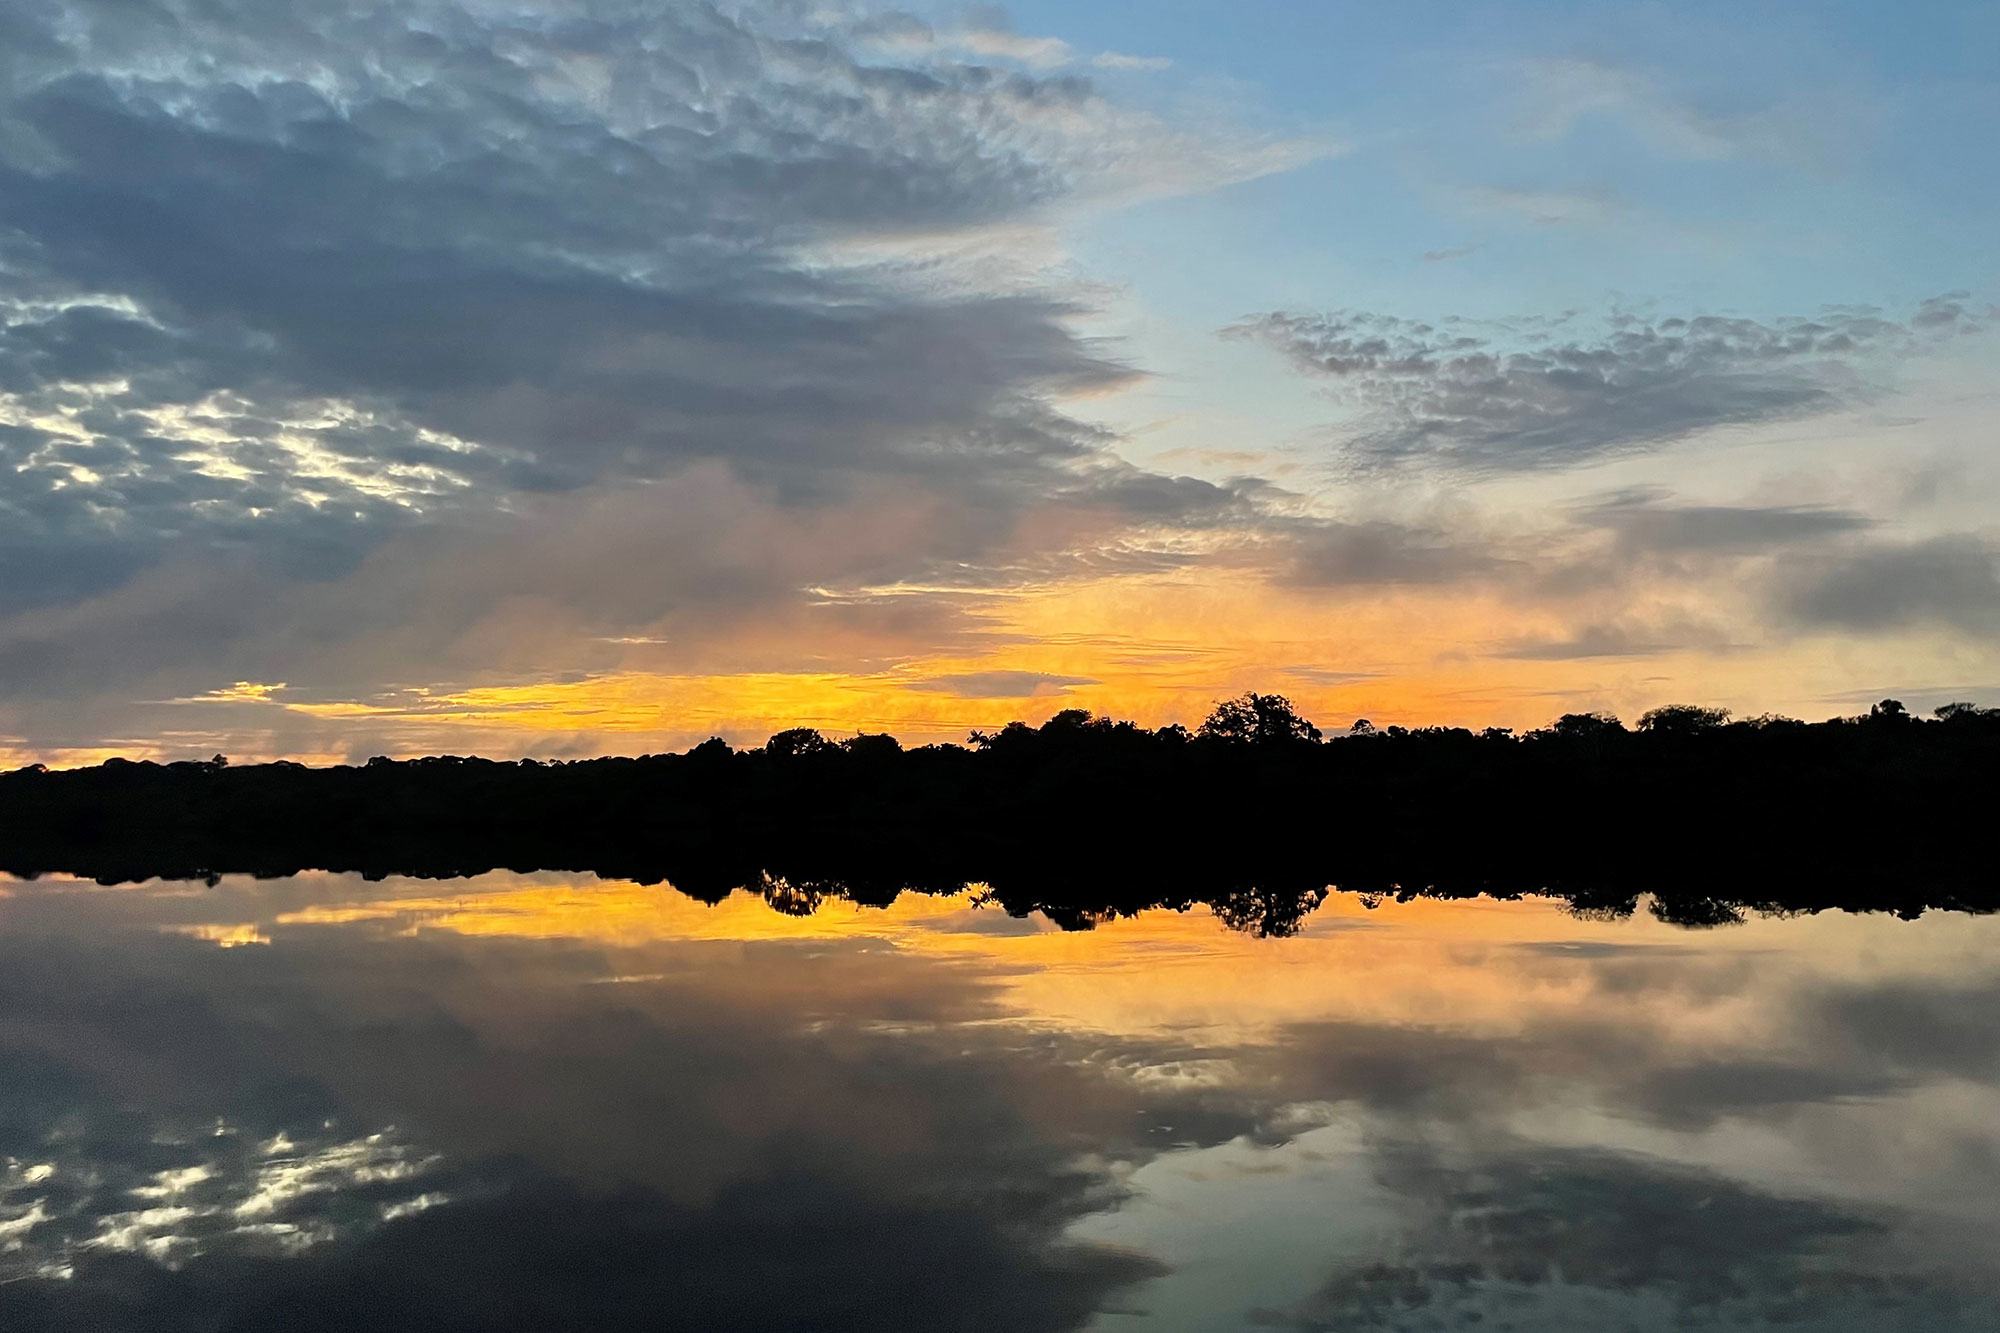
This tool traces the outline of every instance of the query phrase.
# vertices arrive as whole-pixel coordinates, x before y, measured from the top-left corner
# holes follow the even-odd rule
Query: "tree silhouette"
[[[1315,742],[1321,739],[1321,730],[1298,714],[1289,699],[1279,695],[1247,692],[1235,698],[1219,702],[1198,731],[1203,737],[1237,743],[1266,744],[1297,742]]]
[[[339,766],[109,760],[89,769],[0,772],[0,866],[15,874],[66,870],[111,882],[153,876],[204,881],[219,871],[280,875],[308,867],[378,876],[581,870],[675,888],[708,902],[745,888],[785,911],[809,910],[828,896],[879,905],[907,890],[946,892],[985,882],[999,907],[1081,925],[1153,906],[1213,905],[1224,921],[1267,934],[1293,929],[1319,885],[1438,894],[1554,892],[1580,904],[1626,904],[1649,893],[1668,918],[1686,924],[1731,921],[1735,908],[1874,907],[1909,915],[1933,906],[2000,908],[1987,841],[1954,831],[1983,827],[2000,798],[2000,709],[1946,705],[1931,722],[1879,703],[1867,722],[1725,721],[1725,711],[1684,705],[1653,711],[1631,732],[1605,714],[1573,713],[1526,735],[1448,727],[1360,729],[1325,744],[1283,696],[1252,692],[1218,705],[1197,736],[1064,710],[1039,727],[1016,722],[960,745],[901,746],[887,734],[832,741],[799,727],[747,751],[713,738],[683,753],[534,763],[451,756]]]
[[[903,752],[901,744],[894,736],[884,733],[860,733],[841,742],[839,747],[848,755],[864,759],[883,759],[890,758]]]
[[[1572,739],[1594,739],[1616,734],[1624,734],[1625,729],[1619,718],[1614,715],[1603,712],[1565,713],[1552,724],[1548,731],[1557,736]]]
[[[764,748],[767,753],[775,757],[784,758],[826,753],[836,748],[816,730],[808,727],[797,727],[778,732],[769,738]]]
[[[1639,731],[1664,736],[1689,736],[1717,729],[1728,721],[1730,713],[1729,709],[1680,704],[1663,706],[1649,711],[1640,718]]]

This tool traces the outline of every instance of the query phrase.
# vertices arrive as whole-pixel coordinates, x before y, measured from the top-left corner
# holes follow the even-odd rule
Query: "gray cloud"
[[[910,682],[907,688],[949,694],[963,698],[1021,698],[1059,696],[1067,693],[1071,687],[1096,684],[1091,678],[1052,675],[1027,671],[1008,671],[1002,670],[945,675]]]
[[[1809,543],[1865,530],[1873,524],[1869,518],[1852,510],[1802,505],[1691,505],[1674,503],[1670,493],[1660,488],[1635,488],[1612,493],[1578,507],[1577,522],[1612,533],[1622,549],[1630,553],[1663,554],[1736,554]]]
[[[287,1199],[281,1217],[354,1230],[403,1255],[461,1227],[473,1249],[491,1239],[547,1289],[568,1294],[577,1270],[547,1259],[549,1217],[587,1238],[620,1241],[617,1212],[669,1220],[641,1237],[619,1280],[650,1287],[681,1281],[654,1264],[705,1234],[718,1244],[712,1276],[736,1300],[768,1299],[731,1254],[803,1262],[798,1228],[848,1235],[857,1216],[899,1239],[853,1260],[900,1279],[931,1269],[1016,1271],[1015,1325],[1080,1324],[1094,1304],[1160,1267],[1108,1246],[1077,1246],[1071,1224],[1119,1203],[1131,1169],[1173,1148],[1276,1144],[1329,1122],[1344,1126],[1337,1151],[1380,1187],[1354,1194],[1364,1220],[1383,1226],[1328,1237],[1328,1281],[1319,1291],[1244,1289],[1244,1305],[1261,1298],[1264,1323],[1316,1327],[1428,1327],[1481,1310],[1489,1321],[1598,1327],[1688,1321],[1990,1328],[1984,1259],[1936,1247],[1937,1226],[1989,1196],[1991,1157],[1966,1138],[1963,1094],[1989,1088],[2000,1052],[1989,1013],[1996,990],[1973,963],[1942,971],[1920,959],[1880,977],[1849,979],[1803,942],[1723,950],[1574,932],[1495,945],[1480,955],[1530,1003],[1499,1040],[1456,1010],[1425,1005],[1434,1022],[1368,1017],[1336,1007],[1312,1021],[1212,1041],[1055,1030],[1022,1017],[1006,984],[1019,960],[899,949],[891,939],[823,934],[806,941],[663,938],[641,942],[458,934],[419,881],[361,882],[351,875],[260,881],[231,875],[202,892],[184,884],[101,894],[58,879],[6,885],[0,990],[13,1024],[0,1046],[0,1167],[49,1161],[59,1174],[11,1194],[0,1180],[0,1205],[19,1217],[45,1200],[55,1224],[0,1261],[28,1264],[144,1204],[165,1173],[210,1168],[178,1187],[206,1219],[177,1229],[188,1243],[163,1257],[198,1278],[205,1263],[278,1247],[227,1224],[222,1213],[256,1186],[256,1154],[241,1151],[284,1130],[305,1156],[396,1124],[383,1146],[424,1168],[405,1180],[329,1179],[327,1194]],[[1702,1159],[1704,1138],[1674,1139],[1663,1156],[1521,1139],[1518,1125],[1633,1124],[1694,1135],[1747,1120],[1812,1155],[1814,1199],[1789,1197],[1765,1178]],[[562,876],[490,876],[454,888],[486,926],[540,923],[545,890],[584,889]],[[628,1186],[639,1207],[601,1215],[524,1186]],[[135,1257],[52,1288],[65,1301],[160,1275]],[[928,928],[1011,932],[1017,924],[981,911],[933,919]],[[264,937],[258,948],[217,950],[200,929],[228,922]],[[934,1286],[946,1301],[992,1291],[992,1272]],[[1887,1165],[1846,1151],[1895,1124]],[[1272,1232],[1281,1251],[1309,1255],[1319,1232]],[[447,1195],[412,1225],[382,1207]],[[744,1201],[782,1225],[741,1230]],[[490,1208],[532,1233],[490,1235]],[[30,1297],[30,1284],[0,1282],[0,1304]],[[316,1257],[338,1264],[349,1242],[333,1235]],[[1750,1016],[1716,1039],[1712,1015]]]
[[[1255,1326],[1304,1330],[1459,1327],[1500,1318],[1542,1326],[1624,1326],[1651,1323],[1817,1321],[1845,1316],[1860,1298],[1875,1296],[1887,1318],[1899,1315],[1891,1277],[1880,1276],[1870,1248],[1886,1227],[1864,1211],[1777,1195],[1734,1181],[1634,1155],[1520,1144],[1464,1155],[1413,1140],[1385,1150],[1379,1177],[1411,1208],[1407,1234],[1398,1238],[1398,1257],[1342,1264],[1307,1299],[1289,1307],[1259,1307],[1248,1319]],[[1975,1313],[1961,1308],[1957,1293],[1927,1292],[1934,1314],[1954,1326],[1970,1326]]]
[[[571,942],[402,940],[375,921],[337,934],[275,928],[273,944],[224,963],[211,943],[145,928],[98,948],[75,915],[38,959],[2,943],[11,1026],[0,1059],[0,1218],[35,1211],[32,1235],[0,1257],[0,1324],[195,1329],[299,1284],[336,1325],[367,1321],[392,1286],[399,1309],[452,1308],[486,1327],[538,1326],[586,1309],[613,1323],[639,1309],[671,1309],[703,1327],[921,1323],[1076,1328],[1112,1293],[1161,1270],[1149,1257],[1067,1240],[1068,1224],[1117,1200],[1120,1187],[1106,1166],[1075,1161],[1080,1137],[1140,1161],[1158,1152],[1145,1131],[1163,1122],[1198,1140],[1250,1127],[1184,1096],[1149,1094],[1104,1058],[1103,1041],[1012,1030],[990,969],[905,956],[865,938],[803,948],[745,945],[774,977],[744,992],[741,948],[702,944],[618,950]],[[510,1255],[501,1294],[448,1282],[477,1253]],[[964,1034],[973,1030],[1004,1071],[970,1076]],[[492,1081],[540,1090],[474,1115]],[[28,1152],[54,1174],[22,1183],[11,1169]],[[41,1040],[65,1027],[94,1034],[81,1049]],[[88,984],[53,985],[90,955]],[[976,1180],[987,1202],[970,1207],[954,1188]],[[1120,1048],[1141,1067],[1163,1056],[1134,1045]],[[64,1281],[32,1280],[58,1262],[74,1269]]]
[[[1111,458],[1108,437],[1052,406],[1052,396],[1115,389],[1135,372],[1072,327],[1081,308],[1010,260],[1004,280],[960,274],[934,247],[1046,226],[1064,210],[1210,186],[1287,166],[1322,149],[1207,125],[1197,133],[1106,101],[1085,77],[995,66],[960,45],[890,39],[928,30],[903,15],[868,24],[789,6],[632,5],[598,0],[543,15],[416,0],[389,6],[78,2],[9,11],[0,54],[0,648],[16,697],[140,684],[177,696],[232,678],[396,671],[493,650],[498,622],[560,599],[562,628],[615,636],[678,612],[711,617],[729,597],[803,616],[813,586],[1055,562],[1066,552],[1010,546],[1024,512],[1053,510],[1082,562],[1136,558],[1125,528],[1213,523],[1259,503],[1249,490],[1148,474]],[[746,487],[760,533],[811,532],[823,559],[767,561],[669,498],[650,529],[624,496],[669,496],[712,465]],[[908,522],[902,549],[861,536],[892,480],[898,494],[955,524]],[[425,560],[477,560],[484,569],[417,570]],[[608,529],[559,531],[556,524],[609,516]],[[109,645],[150,635],[143,659]],[[564,544],[596,556],[587,576]]]
[[[1328,380],[1362,418],[1341,442],[1348,461],[1364,468],[1421,462],[1479,474],[1568,467],[1663,445],[1706,430],[1805,417],[1864,399],[1878,365],[1943,337],[1978,327],[1961,293],[1927,300],[1903,323],[1868,310],[1832,309],[1816,317],[1761,320],[1703,315],[1645,320],[1621,315],[1589,335],[1534,322],[1493,325],[1451,318],[1436,324],[1359,311],[1312,315],[1275,312],[1254,317],[1224,332],[1270,345],[1305,373]]]
[[[1286,667],[1284,674],[1318,685],[1333,686],[1352,684],[1382,678],[1381,672],[1344,670],[1333,668],[1305,665]]]
[[[1204,526],[1255,517],[1256,500],[1235,489],[1108,468],[1072,475],[1028,509],[985,501],[980,487],[919,489],[887,480],[856,479],[847,496],[784,501],[710,463],[649,484],[522,497],[504,515],[443,517],[405,526],[341,569],[310,578],[239,549],[165,565],[78,605],[43,606],[0,621],[0,707],[12,703],[29,733],[48,743],[82,744],[109,715],[137,731],[196,725],[184,710],[170,721],[125,702],[106,712],[103,701],[192,697],[236,680],[288,682],[287,704],[352,699],[411,685],[430,689],[628,670],[724,674],[749,671],[880,670],[912,655],[979,654],[1008,640],[986,617],[991,586],[1175,566],[1182,556],[1110,540],[1119,525]],[[325,740],[330,728],[268,706],[236,715],[239,724],[287,728],[287,741]],[[436,714],[440,700],[397,697],[395,727]]]
[[[436,522],[388,537],[338,577],[304,578],[240,552],[172,563],[78,606],[42,608],[0,623],[0,699],[17,704],[43,737],[87,731],[104,695],[157,699],[193,695],[230,680],[287,681],[290,701],[350,698],[400,684],[435,687],[627,668],[690,671],[823,669],[825,653],[877,667],[916,648],[969,651],[990,638],[964,601],[945,595],[832,596],[812,589],[823,582],[867,586],[892,580],[914,561],[963,558],[1008,545],[1010,521],[945,498],[902,495],[871,487],[838,504],[781,504],[713,465],[615,495],[597,489],[542,498],[492,520]]]
[[[1778,572],[1776,598],[1781,609],[1799,623],[1812,628],[1872,632],[1924,625],[1943,626],[1978,635],[2000,634],[2000,554],[1989,541],[1961,533],[1898,545],[1885,544],[1855,548],[1830,559],[1788,561]]]
[[[1493,652],[1495,656],[1520,660],[1551,661],[1644,656],[1694,649],[1716,652],[1732,648],[1730,636],[1719,627],[1697,619],[1682,617],[1648,621],[1634,619],[1591,622],[1560,638],[1520,638],[1502,645]]]
[[[1724,572],[1764,578],[1773,559],[1829,549],[1872,528],[1874,520],[1854,510],[1817,505],[1689,504],[1664,487],[1635,487],[1588,497],[1569,506],[1564,524],[1538,530],[1500,525],[1492,515],[1459,508],[1407,511],[1397,517],[1287,518],[1267,513],[1257,525],[1264,538],[1255,549],[1273,579],[1289,586],[1323,588],[1417,585],[1483,585],[1538,599],[1565,599],[1650,582],[1687,586],[1708,583]],[[1692,613],[1606,614],[1601,610],[1575,630],[1557,637],[1523,636],[1498,645],[1496,655],[1534,660],[1643,655],[1694,648],[1718,651],[1737,646],[1736,635],[1714,621]]]
[[[1281,582],[1303,587],[1447,583],[1490,574],[1500,569],[1506,559],[1483,532],[1456,533],[1428,523],[1380,519],[1348,521],[1332,520],[1295,526],[1277,576]]]
[[[143,530],[208,501],[282,529],[295,509],[332,503],[370,518],[413,493],[433,507],[458,486],[493,494],[650,475],[715,456],[784,487],[835,487],[854,468],[1019,485],[1095,451],[1091,433],[1040,405],[1043,392],[1107,388],[1130,374],[1068,330],[1069,303],[1025,290],[974,297],[922,292],[880,260],[844,261],[841,245],[1028,221],[1049,205],[1095,192],[1194,187],[1228,175],[1222,150],[1195,167],[1166,148],[1193,145],[1159,122],[1107,106],[1085,80],[1003,73],[931,52],[899,67],[861,61],[782,8],[739,15],[692,3],[641,13],[605,2],[559,21],[429,4],[289,11],[194,8],[165,1],[48,16],[12,72],[0,185],[7,374],[17,417],[73,421],[82,445],[43,432],[27,444],[37,469]],[[150,412],[198,407],[217,393],[232,400],[200,428],[202,463],[183,429],[143,428]],[[294,422],[332,402],[361,428],[314,431],[304,459]],[[80,520],[43,495],[27,497],[53,534]]]

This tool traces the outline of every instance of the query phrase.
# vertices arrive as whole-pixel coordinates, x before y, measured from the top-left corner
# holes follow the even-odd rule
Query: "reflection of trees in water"
[[[846,897],[845,886],[811,881],[794,882],[767,872],[759,876],[758,893],[772,909],[784,915],[799,917],[811,916],[828,896]]]
[[[1218,897],[1211,905],[1216,917],[1231,929],[1265,937],[1283,937],[1295,934],[1307,916],[1325,901],[1329,890],[1325,887],[1302,890],[1251,887],[1228,892]]]
[[[748,889],[785,914],[807,914],[829,897],[882,906],[906,891],[955,892],[977,882],[1008,912],[1040,911],[1072,930],[1151,907],[1210,906],[1231,927],[1269,936],[1292,933],[1333,884],[1384,897],[1555,894],[1584,916],[1628,915],[1648,893],[1656,917],[1685,926],[1727,925],[1751,911],[1989,909],[2000,899],[1984,844],[1961,831],[1981,826],[2000,796],[2000,711],[1952,704],[1926,722],[1887,699],[1862,717],[1811,724],[1679,704],[1651,711],[1634,730],[1607,714],[1568,714],[1536,732],[1359,724],[1329,742],[1281,696],[1253,692],[1222,703],[1201,727],[1147,729],[1069,708],[1037,728],[1018,722],[960,745],[905,748],[886,735],[833,739],[796,727],[742,752],[714,738],[683,754],[554,763],[502,763],[454,756],[318,770],[292,765],[110,763],[85,771],[0,773],[0,854],[15,871],[66,870],[102,878],[204,878],[220,870],[280,874],[304,868],[455,877],[497,868],[581,871],[673,886],[706,903]]]

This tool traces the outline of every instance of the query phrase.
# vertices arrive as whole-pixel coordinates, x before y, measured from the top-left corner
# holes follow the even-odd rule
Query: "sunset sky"
[[[747,745],[792,724],[936,740],[1073,706],[1153,724],[1199,721],[1216,699],[1252,687],[1286,693],[1319,723],[1539,725],[1561,712],[1691,701],[1822,718],[1878,700],[2000,702],[2000,6],[1984,3],[1607,6],[1041,0],[1012,6],[300,0],[12,0],[0,5],[0,766],[129,756],[342,759],[429,752],[567,756],[679,748],[713,734]]]

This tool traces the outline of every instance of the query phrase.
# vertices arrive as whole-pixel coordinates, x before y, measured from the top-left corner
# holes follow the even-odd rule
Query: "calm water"
[[[1582,920],[1551,903],[1327,901],[1294,939],[1230,932],[1207,912],[1157,913],[1075,934],[959,900],[905,896],[886,911],[835,902],[796,918],[743,894],[710,908],[667,889],[557,876],[496,876],[447,883],[326,876],[108,888],[58,879],[0,885],[0,1327],[579,1326],[1207,1329],[1796,1327],[1870,1329],[2000,1328],[2000,919],[1934,913],[1916,921],[1828,914],[1691,932],[1650,919]]]

